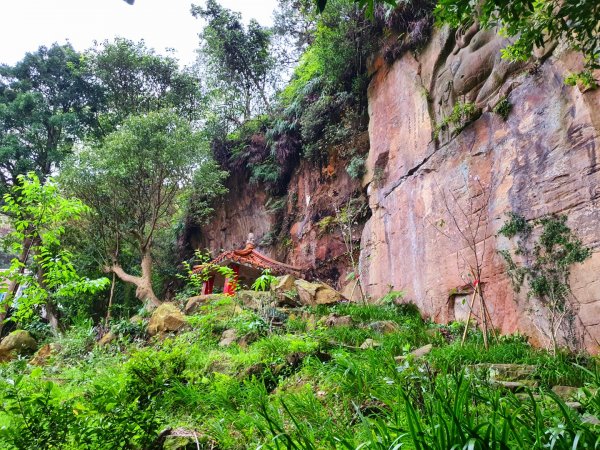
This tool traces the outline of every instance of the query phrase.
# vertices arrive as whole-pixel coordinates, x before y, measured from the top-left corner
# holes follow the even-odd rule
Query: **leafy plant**
[[[450,130],[453,133],[458,133],[465,127],[476,119],[480,115],[481,111],[476,107],[474,103],[459,101],[454,105],[450,114],[442,119],[442,121],[437,124],[434,129],[434,137],[437,138],[441,131],[448,129],[452,126]]]
[[[576,73],[572,73],[567,76],[564,81],[566,85],[573,86],[580,85],[583,91],[592,90],[598,88],[598,82],[595,78],[591,70],[587,70],[582,72]]]
[[[521,237],[513,254],[507,250],[499,252],[505,261],[514,286],[517,293],[526,279],[528,283],[528,298],[537,298],[545,309],[550,328],[547,333],[550,339],[554,352],[558,352],[558,333],[565,320],[573,314],[570,299],[571,292],[569,280],[570,270],[573,264],[581,263],[591,256],[591,250],[583,245],[568,226],[566,216],[548,216],[537,219],[534,223],[542,228],[541,233],[535,241],[531,242],[531,227],[522,216],[511,214],[510,218],[498,233],[509,238],[516,236]],[[514,256],[519,256],[521,260],[515,260]]]
[[[256,279],[252,285],[252,289],[256,291],[266,291],[270,290],[272,284],[277,280],[276,276],[272,275],[269,269],[265,269],[260,276]]]
[[[51,317],[51,323],[55,330],[58,328],[58,306],[60,301],[80,301],[83,295],[91,295],[104,289],[109,283],[108,278],[89,279],[78,274],[72,261],[74,255],[60,246],[67,222],[78,220],[89,209],[79,200],[62,196],[53,180],[49,179],[44,183],[33,173],[18,176],[19,184],[4,196],[3,212],[9,215],[14,229],[6,238],[12,243],[11,250],[20,256],[12,259],[10,267],[5,276],[10,281],[10,285],[4,287],[5,296],[0,307],[0,318],[4,319],[8,305],[15,300],[17,306],[12,316],[12,320],[18,323],[25,323],[32,320],[37,308],[44,306]],[[16,300],[15,295],[18,285],[23,287],[22,295]]]
[[[403,298],[404,298],[405,294],[403,291],[397,291],[391,290],[381,298],[380,301],[382,304],[386,305],[397,304],[395,303]]]
[[[356,155],[352,158],[348,164],[346,170],[352,179],[360,179],[365,173],[365,157]]]
[[[508,99],[504,96],[503,96],[494,107],[492,111],[502,117],[503,120],[506,120],[512,108],[512,106]]]

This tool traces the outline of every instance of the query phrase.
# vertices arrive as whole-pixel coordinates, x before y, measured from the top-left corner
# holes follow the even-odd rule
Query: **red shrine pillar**
[[[233,279],[226,278],[224,286],[223,293],[232,297],[235,293],[239,275],[240,266],[236,264],[232,264],[230,267],[234,273]]]
[[[203,290],[203,294],[205,295],[209,295],[213,293],[215,277],[212,274],[204,283]]]

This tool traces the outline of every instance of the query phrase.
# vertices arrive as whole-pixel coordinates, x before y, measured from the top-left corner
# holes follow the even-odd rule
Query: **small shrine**
[[[208,267],[223,266],[231,268],[233,272],[233,277],[229,278],[223,276],[217,270],[213,269],[208,280],[204,282],[202,293],[205,295],[212,294],[215,289],[222,286],[222,293],[229,295],[234,295],[237,286],[241,285],[249,288],[253,284],[256,279],[262,275],[263,271],[268,270],[274,275],[283,275],[288,274],[293,275],[298,278],[302,278],[303,269],[299,268],[274,260],[259,252],[255,248],[254,235],[250,233],[244,249],[227,251],[222,253],[209,263],[196,266],[193,269],[195,273],[199,273]]]

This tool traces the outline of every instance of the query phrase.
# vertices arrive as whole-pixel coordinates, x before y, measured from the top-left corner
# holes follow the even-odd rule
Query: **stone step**
[[[538,385],[537,381],[533,380],[510,381],[496,380],[492,380],[492,384],[496,386],[502,387],[511,391],[512,392],[520,392],[529,389],[536,388]]]
[[[516,364],[501,364],[481,363],[467,366],[467,373],[482,374],[493,381],[507,381],[514,382],[523,380],[527,381],[535,377],[536,366],[532,365]]]

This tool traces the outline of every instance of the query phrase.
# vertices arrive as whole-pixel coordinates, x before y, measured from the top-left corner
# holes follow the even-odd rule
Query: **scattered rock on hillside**
[[[343,299],[342,295],[337,291],[324,283],[318,282],[310,282],[303,280],[297,280],[293,283],[298,293],[301,304],[309,306],[333,304],[338,302]]]
[[[373,348],[380,347],[382,344],[372,339],[368,338],[360,345],[360,349],[364,349],[362,350]]]
[[[433,345],[431,344],[427,344],[409,353],[414,357],[417,358],[422,357],[426,355],[432,351]]]
[[[483,372],[486,373],[491,381],[505,381],[509,382],[520,381],[528,383],[531,382],[536,370],[536,366],[532,365],[518,364],[489,364],[483,363],[468,366],[467,368],[469,372],[479,373]]]
[[[578,391],[578,388],[573,386],[564,386],[558,385],[552,387],[552,391],[559,397],[564,400],[569,400],[575,397]]]
[[[159,333],[178,331],[185,326],[186,322],[185,317],[179,309],[172,303],[167,303],[162,304],[155,309],[150,319],[147,330],[149,335],[153,336]]]
[[[221,347],[228,347],[230,346],[237,341],[237,331],[234,329],[227,329],[229,330],[225,330],[222,334],[221,339],[218,345]]]
[[[236,293],[237,297],[242,303],[244,307],[252,310],[257,311],[271,304],[273,300],[271,292],[266,292],[250,290],[241,290]]]
[[[367,327],[376,332],[383,334],[389,334],[398,331],[399,327],[397,323],[393,321],[389,320],[385,320],[381,321],[372,322]]]
[[[283,293],[291,291],[295,289],[295,283],[296,279],[291,275],[286,275],[277,277],[276,281],[271,285],[271,289],[274,293],[279,294],[283,294]]]
[[[328,327],[351,326],[352,324],[352,319],[350,315],[341,316],[335,313],[330,313],[326,318],[321,319],[323,324]]]
[[[43,366],[47,364],[50,357],[58,353],[61,349],[60,345],[56,343],[51,343],[45,345],[38,350],[30,361],[29,364],[37,366]]]
[[[108,332],[104,334],[100,340],[98,342],[98,346],[105,346],[117,339],[117,335],[111,331],[108,331]]]
[[[399,363],[404,361],[408,358],[411,357],[415,359],[422,358],[422,357],[427,355],[432,350],[433,346],[432,344],[427,344],[412,351],[406,355],[403,355],[395,357],[395,361]]]
[[[212,301],[220,299],[223,296],[220,294],[211,294],[207,295],[201,295],[188,298],[184,311],[185,314],[188,315],[194,314],[200,307]]]
[[[22,330],[15,330],[3,339],[0,343],[0,352],[6,353],[13,352],[19,355],[30,353],[34,352],[37,348],[37,342],[28,331]]]

